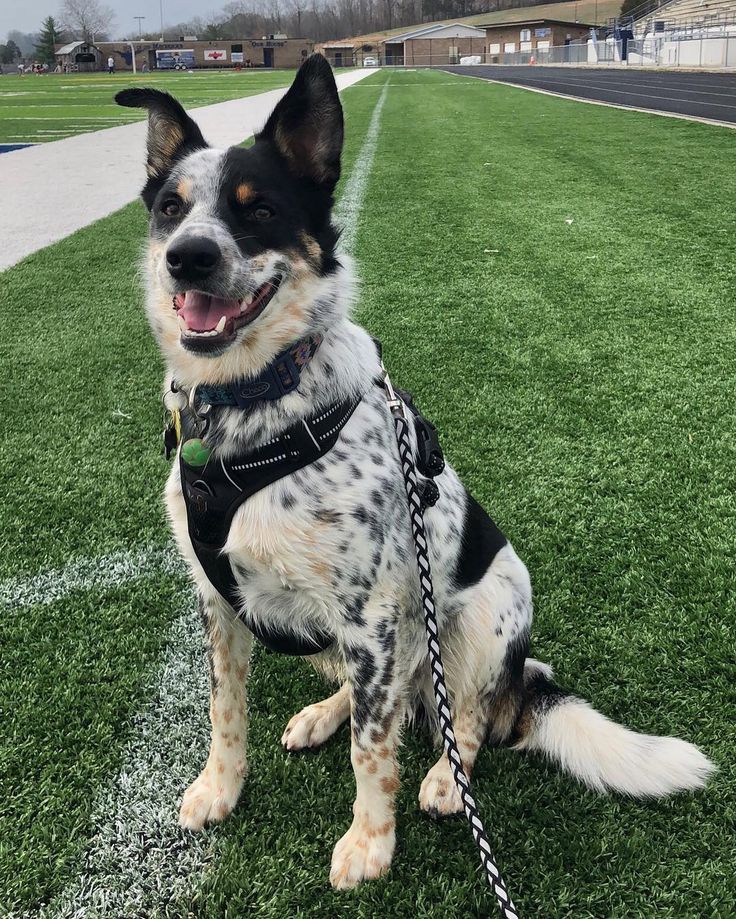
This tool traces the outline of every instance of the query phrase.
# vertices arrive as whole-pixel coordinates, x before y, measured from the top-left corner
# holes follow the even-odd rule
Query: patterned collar
[[[244,409],[257,402],[277,400],[295,390],[299,384],[302,370],[307,366],[323,341],[323,336],[317,332],[295,342],[292,346],[281,353],[255,377],[242,378],[227,384],[211,385],[203,384],[196,387],[196,405],[222,405],[237,406]]]

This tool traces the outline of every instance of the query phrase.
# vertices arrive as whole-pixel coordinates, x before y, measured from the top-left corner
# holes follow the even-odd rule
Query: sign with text
[[[223,62],[227,62],[227,51],[223,49],[206,49],[204,52],[204,61]]]

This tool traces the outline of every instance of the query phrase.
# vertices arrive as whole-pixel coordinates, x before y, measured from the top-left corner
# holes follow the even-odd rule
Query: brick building
[[[100,60],[90,69],[106,69],[107,58],[112,55],[117,71],[133,71],[133,54],[135,54],[135,71],[163,69],[184,69],[199,68],[218,69],[231,68],[235,66],[288,69],[296,69],[312,51],[314,46],[310,39],[291,39],[277,36],[273,37],[232,39],[216,41],[183,39],[179,41],[121,41],[96,43]],[[58,60],[63,49],[60,45],[56,52]]]
[[[459,63],[462,57],[483,55],[485,48],[486,38],[484,30],[458,23],[427,26],[387,38],[382,42],[384,63],[391,65],[423,65]]]
[[[550,19],[531,19],[523,21],[514,21],[495,23],[479,26],[485,30],[487,56],[485,60],[489,63],[495,63],[494,59],[503,54],[522,52],[527,52],[542,55],[552,47],[563,46],[584,41],[590,37],[592,26],[588,24]]]

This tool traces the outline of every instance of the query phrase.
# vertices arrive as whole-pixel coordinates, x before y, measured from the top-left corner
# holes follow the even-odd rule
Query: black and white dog
[[[420,707],[434,711],[415,559],[392,417],[380,386],[380,360],[370,335],[347,318],[354,291],[351,261],[336,251],[338,235],[331,223],[333,193],[339,177],[343,130],[342,112],[331,68],[316,54],[305,63],[251,148],[210,149],[193,121],[170,95],[151,89],[129,89],[117,95],[118,103],[149,109],[147,182],[141,195],[151,214],[147,261],[147,315],[179,398],[200,391],[256,378],[296,342],[315,341],[302,365],[299,384],[277,399],[239,405],[211,404],[203,440],[209,460],[226,471],[232,459],[274,441],[304,420],[318,418],[338,403],[357,402],[333,447],[311,463],[260,488],[236,511],[221,549],[233,572],[237,598],[229,604],[209,579],[190,538],[180,463],[174,465],[165,491],[173,531],[199,589],[211,664],[211,745],[206,767],[183,795],[180,825],[193,830],[226,817],[236,805],[246,774],[247,680],[255,625],[308,639],[318,633],[331,636],[331,647],[308,660],[340,685],[328,699],[308,706],[290,720],[281,741],[289,752],[321,745],[350,717],[352,762],[357,786],[353,823],[333,850],[330,880],[336,888],[349,888],[388,870],[395,846],[394,800],[399,784],[397,755],[403,723]],[[526,568],[448,466],[438,478],[439,501],[425,513],[447,678],[461,756],[468,772],[485,741],[546,754],[593,789],[651,797],[702,786],[714,767],[696,747],[682,740],[640,735],[606,719],[585,702],[560,690],[551,682],[551,668],[528,657],[533,598]],[[420,808],[437,817],[462,811],[444,753],[426,775],[419,792]],[[185,428],[197,419],[182,401]]]

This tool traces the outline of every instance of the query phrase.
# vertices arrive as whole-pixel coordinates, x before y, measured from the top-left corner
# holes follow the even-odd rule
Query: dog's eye
[[[161,209],[162,213],[168,217],[174,217],[179,216],[181,209],[181,203],[176,199],[168,199],[162,203]]]
[[[268,220],[274,216],[274,211],[269,207],[265,205],[260,205],[251,210],[250,215],[253,219],[260,221]]]

